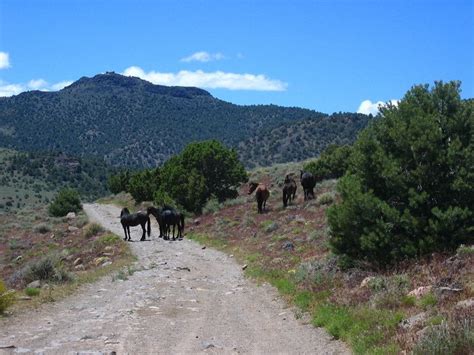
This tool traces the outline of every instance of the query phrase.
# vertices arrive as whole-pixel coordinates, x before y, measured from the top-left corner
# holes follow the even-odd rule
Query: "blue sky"
[[[375,110],[374,103],[398,99],[414,84],[432,83],[436,80],[462,80],[463,97],[474,97],[474,1],[444,0],[373,1],[339,0],[330,1],[184,0],[148,1],[62,0],[0,0],[0,96],[6,96],[33,89],[54,90],[81,77],[111,71],[142,77],[156,83],[171,85],[193,85],[205,88],[218,98],[240,104],[273,104],[305,107],[328,113],[339,111],[357,111],[365,100],[362,111]]]

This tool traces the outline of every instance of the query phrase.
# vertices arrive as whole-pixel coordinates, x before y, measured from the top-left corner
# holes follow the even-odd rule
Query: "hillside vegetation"
[[[77,156],[94,155],[103,158],[111,165],[134,167],[155,167],[179,152],[190,142],[211,139],[217,139],[231,147],[237,147],[245,165],[267,165],[274,162],[297,160],[316,155],[326,144],[352,142],[358,131],[367,124],[369,117],[351,114],[339,114],[331,116],[308,109],[270,105],[239,106],[212,97],[208,92],[195,88],[158,86],[134,77],[126,77],[111,72],[88,78],[84,77],[59,92],[48,92],[32,91],[8,98],[0,98],[0,147],[28,151],[60,151]],[[286,137],[289,129],[293,132],[290,138]],[[298,127],[298,122],[302,122],[303,128]],[[303,141],[309,144],[301,147]]]
[[[58,190],[64,187],[72,187],[78,190],[84,200],[95,199],[108,193],[106,182],[107,176],[115,171],[108,166],[100,158],[80,158],[60,153],[30,153],[4,149],[0,149],[0,163],[2,167],[0,171],[0,210],[6,211],[30,206],[31,207],[47,204]]]

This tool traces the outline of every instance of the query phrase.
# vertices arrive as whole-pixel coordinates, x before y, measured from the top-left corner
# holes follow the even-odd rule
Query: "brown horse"
[[[292,176],[292,174],[288,174],[285,178],[283,189],[283,207],[287,207],[288,203],[295,199],[296,189],[297,191],[297,186],[296,182]]]
[[[255,191],[256,191],[255,195],[257,201],[258,213],[263,213],[263,211],[266,207],[266,202],[270,195],[270,193],[266,185],[260,183],[260,184],[254,182],[250,182],[252,183],[249,183],[249,188],[248,195],[252,194],[254,190]]]

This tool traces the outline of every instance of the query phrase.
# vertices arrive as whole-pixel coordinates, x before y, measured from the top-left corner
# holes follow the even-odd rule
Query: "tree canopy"
[[[361,133],[353,148],[349,171],[339,182],[338,187],[343,201],[328,210],[328,217],[332,232],[330,242],[333,250],[349,259],[359,259],[376,262],[381,265],[405,258],[422,255],[438,250],[455,248],[459,244],[474,240],[474,102],[460,99],[460,82],[436,82],[432,89],[427,85],[414,86],[397,105],[389,104],[381,110],[378,118]]]

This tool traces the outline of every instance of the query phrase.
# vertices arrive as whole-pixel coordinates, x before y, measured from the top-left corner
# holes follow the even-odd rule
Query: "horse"
[[[248,195],[252,194],[254,190],[255,192],[256,199],[257,201],[258,213],[263,213],[263,211],[266,207],[266,202],[270,195],[270,193],[266,185],[260,183],[250,182],[249,185]]]
[[[148,207],[147,212],[148,215],[151,214],[155,217],[159,225],[160,231],[160,238],[162,237],[167,240],[169,240],[169,233],[171,230],[171,226],[173,226],[173,240],[175,240],[175,228],[177,225],[178,231],[177,238],[183,238],[184,229],[185,225],[184,219],[184,215],[172,207],[166,205],[162,208]]]
[[[145,240],[145,226],[147,223],[147,233],[149,237],[151,233],[150,219],[148,215],[141,212],[131,214],[127,208],[123,208],[120,215],[120,221],[123,227],[125,234],[124,240],[129,241],[131,240],[130,231],[130,226],[134,226],[141,225],[143,232],[140,242]],[[128,232],[128,237],[127,235]]]
[[[316,179],[314,175],[309,172],[304,172],[300,169],[300,182],[303,188],[304,192],[304,201],[309,200],[314,198],[314,192],[313,190],[316,184]]]
[[[296,189],[297,191],[297,185],[293,177],[289,174],[285,176],[285,179],[283,189],[283,207],[287,207],[288,202],[290,202],[295,199]]]

